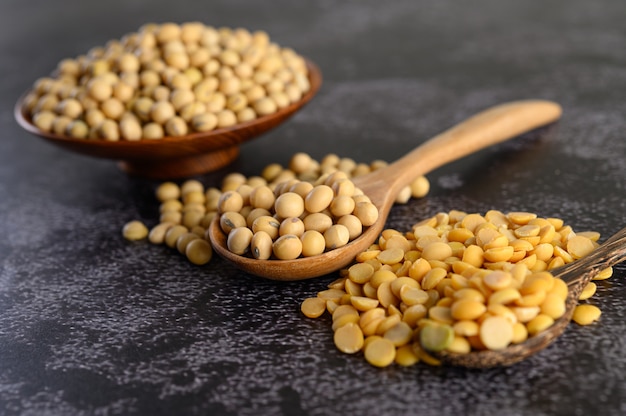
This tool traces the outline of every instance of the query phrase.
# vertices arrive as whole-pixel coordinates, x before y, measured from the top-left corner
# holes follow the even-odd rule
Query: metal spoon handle
[[[553,271],[553,275],[562,279],[567,283],[571,290],[582,290],[587,283],[595,276],[603,270],[609,267],[626,260],[626,228],[623,228],[607,240],[591,253],[584,257]]]

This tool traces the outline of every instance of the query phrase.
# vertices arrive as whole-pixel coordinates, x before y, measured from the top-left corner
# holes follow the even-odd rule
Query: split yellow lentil
[[[572,316],[573,321],[582,326],[591,324],[600,318],[601,312],[597,306],[588,304],[580,304],[582,305],[577,305],[574,311],[573,318]]]
[[[356,256],[355,263],[340,272],[340,277],[328,285],[328,289],[303,302],[303,313],[308,305],[316,304],[316,313],[304,312],[307,317],[323,316],[325,309],[332,315],[335,344],[339,350],[355,354],[359,345],[366,361],[378,368],[396,363],[405,367],[421,361],[435,366],[441,362],[431,354],[442,351],[462,354],[483,350],[501,350],[512,344],[518,344],[546,330],[565,314],[568,289],[564,281],[554,278],[549,270],[589,254],[598,244],[599,235],[594,232],[576,232],[557,218],[539,218],[536,214],[525,212],[504,213],[493,210],[482,215],[455,211],[438,214],[413,225],[410,231],[404,233],[391,229],[384,230],[375,244]],[[573,320],[581,325],[587,325],[599,319],[600,311],[596,306],[586,304],[576,307]],[[580,299],[587,299],[595,293],[596,283],[590,283],[581,294]],[[612,272],[610,268],[599,273],[597,280],[609,278]]]
[[[186,256],[191,263],[199,265],[208,263],[213,256],[206,231],[215,216],[220,215],[220,226],[227,235],[235,229],[243,227],[253,230],[252,237],[247,233],[241,233],[232,243],[241,254],[264,260],[277,257],[274,252],[274,243],[280,237],[288,235],[297,237],[301,244],[294,245],[295,241],[282,242],[278,245],[281,257],[292,258],[297,251],[299,256],[315,256],[327,250],[327,245],[337,247],[357,237],[362,233],[364,226],[355,215],[345,213],[346,206],[353,206],[346,199],[362,202],[369,201],[364,195],[356,195],[351,198],[346,195],[339,196],[334,208],[342,215],[337,216],[331,212],[335,182],[345,181],[385,166],[387,162],[375,161],[368,165],[350,163],[350,159],[331,154],[324,156],[320,162],[305,153],[301,152],[292,155],[286,168],[277,163],[268,164],[258,175],[248,177],[238,172],[229,173],[222,180],[220,187],[207,186],[195,179],[187,180],[180,184],[170,181],[163,182],[155,189],[155,196],[159,204],[159,222],[146,232],[149,243],[157,245],[166,244]],[[307,203],[319,204],[307,216],[297,215],[300,210],[299,205],[295,212],[293,206],[282,207],[281,211],[285,218],[274,218],[274,206],[281,193],[290,192],[289,198],[302,201],[305,211]],[[428,188],[428,180],[423,176],[416,179],[414,187],[421,192],[412,192],[413,197],[423,197]],[[313,190],[326,198],[320,203],[320,198],[306,198]],[[342,194],[351,188],[346,182],[336,187]],[[210,246],[196,241],[191,234],[195,234]],[[130,240],[134,237],[123,230],[123,236]],[[326,233],[334,225],[334,229]]]
[[[109,41],[103,47],[94,47],[85,54],[62,60],[51,75],[37,79],[25,101],[25,110],[40,130],[82,139],[123,140],[160,139],[166,136],[181,136],[195,132],[205,132],[269,115],[298,101],[310,90],[306,60],[292,49],[276,45],[264,31],[253,32],[240,28],[216,28],[197,22],[146,24],[137,31]],[[193,36],[186,35],[192,30]]]

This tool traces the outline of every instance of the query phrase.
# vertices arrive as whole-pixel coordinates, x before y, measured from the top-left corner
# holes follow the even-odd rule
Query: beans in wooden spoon
[[[354,184],[364,192],[378,208],[379,216],[376,223],[364,230],[363,234],[345,246],[328,251],[320,255],[289,260],[259,260],[235,254],[229,251],[226,244],[227,237],[220,228],[218,217],[211,223],[209,234],[214,250],[222,257],[248,273],[270,279],[288,281],[301,280],[320,276],[336,271],[352,262],[356,255],[364,250],[375,241],[383,229],[390,210],[399,191],[416,178],[444,165],[490,146],[518,136],[534,129],[556,121],[561,116],[561,107],[554,102],[542,100],[523,100],[503,104],[487,109],[430,139],[389,166],[354,179]]]
[[[572,318],[574,310],[578,303],[578,299],[584,287],[603,270],[616,264],[626,260],[626,227],[610,238],[590,254],[573,262],[551,271],[554,277],[563,279],[568,284],[568,296],[566,302],[566,311],[564,315],[555,321],[551,327],[522,343],[510,346],[504,349],[495,351],[489,350],[473,352],[462,354],[446,352],[442,352],[435,354],[444,364],[474,368],[487,368],[499,366],[508,366],[516,363],[546,348],[562,334]]]

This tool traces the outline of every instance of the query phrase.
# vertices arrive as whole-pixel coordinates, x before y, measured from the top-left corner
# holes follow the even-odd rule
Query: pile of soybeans
[[[156,189],[156,197],[160,203],[158,223],[149,230],[141,221],[134,220],[124,225],[123,234],[127,240],[141,240],[147,237],[152,244],[165,244],[186,256],[192,264],[203,265],[211,261],[212,253],[207,230],[215,216],[220,215],[220,226],[230,239],[229,248],[238,254],[261,258],[285,258],[287,252],[289,256],[312,255],[338,247],[339,238],[351,239],[356,237],[364,225],[369,223],[360,212],[368,210],[372,212],[373,205],[362,199],[367,198],[352,187],[349,192],[360,195],[344,196],[343,192],[350,187],[351,179],[388,165],[385,161],[377,160],[368,164],[358,163],[350,158],[329,154],[318,161],[301,152],[291,157],[286,168],[275,162],[266,166],[258,176],[247,177],[240,173],[230,173],[223,178],[221,188],[205,186],[197,180],[188,180],[179,185],[173,182],[164,182]],[[421,198],[429,192],[429,181],[422,175],[399,193],[395,203],[405,203],[411,198]],[[294,204],[285,203],[281,195],[297,201],[316,212],[307,219],[305,215],[276,215],[286,209],[293,209]],[[315,187],[333,195],[331,199],[313,209],[311,203],[319,202],[316,198],[306,203],[299,192],[311,192]],[[266,237],[264,246],[260,244],[259,236]],[[309,247],[314,247],[316,251],[309,252]],[[338,199],[336,193],[342,194]],[[347,205],[350,212],[345,211]]]
[[[80,139],[100,139],[110,141],[156,140],[168,136],[180,136],[232,126],[274,113],[300,100],[310,89],[306,60],[290,48],[282,47],[271,41],[267,33],[262,31],[252,33],[245,29],[216,28],[197,22],[182,23],[145,24],[136,32],[126,34],[120,40],[112,40],[102,47],[94,47],[85,54],[60,61],[54,73],[36,80],[31,91],[24,99],[23,106],[37,128],[43,131]]]

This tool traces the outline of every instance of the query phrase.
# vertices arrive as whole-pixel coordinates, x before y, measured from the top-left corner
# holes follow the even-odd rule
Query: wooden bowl
[[[23,101],[28,91],[17,101],[13,114],[20,126],[29,132],[62,148],[93,157],[106,158],[120,161],[120,167],[129,174],[155,179],[182,178],[210,172],[221,168],[232,162],[239,155],[239,145],[253,139],[284,122],[313,98],[321,86],[322,78],[320,70],[314,63],[306,59],[311,89],[299,101],[279,110],[275,113],[230,127],[217,129],[209,132],[199,132],[180,137],[165,137],[159,140],[120,141],[112,142],[99,139],[95,140],[79,139],[42,131],[34,125],[30,116],[24,109]]]

